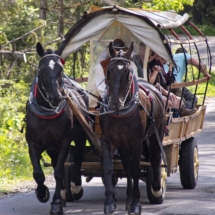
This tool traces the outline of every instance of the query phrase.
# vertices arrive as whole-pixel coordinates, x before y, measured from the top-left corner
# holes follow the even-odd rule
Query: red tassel
[[[64,66],[65,62],[63,59],[60,59],[61,62]]]

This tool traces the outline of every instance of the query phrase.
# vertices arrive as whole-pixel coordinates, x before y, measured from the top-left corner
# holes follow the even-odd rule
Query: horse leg
[[[160,148],[159,148],[157,139],[155,135],[152,135],[149,140],[152,147],[150,159],[151,165],[153,172],[154,178],[152,184],[152,194],[156,197],[158,197],[162,195],[161,182],[161,171],[160,167],[161,159],[161,155]]]
[[[46,151],[49,156],[51,159],[51,163],[53,168],[55,168],[57,163],[58,156],[58,152],[54,149],[47,149]],[[61,188],[61,192],[62,202],[61,202],[63,207],[66,207],[66,190],[62,182]]]
[[[114,195],[115,195],[114,188],[112,181],[113,167],[110,143],[108,143],[102,136],[101,141],[101,146],[103,154],[103,168],[104,178],[105,190],[105,194],[106,198],[104,204],[104,212],[105,214],[109,214],[113,213],[116,209],[116,203]]]
[[[130,210],[130,206],[132,202],[132,180],[130,171],[131,161],[130,156],[128,152],[121,149],[118,149],[120,156],[122,160],[123,167],[126,173],[127,179],[127,187],[126,192],[127,196],[125,210],[128,211]]]
[[[136,147],[132,149],[132,156],[131,154],[132,159],[131,164],[131,176],[133,180],[133,184],[132,199],[132,205],[131,203],[129,214],[141,215],[141,206],[139,201],[140,199],[139,181],[141,172],[140,161],[141,156],[142,152],[142,144],[140,141],[140,144],[134,143],[138,145]]]
[[[73,197],[75,200],[79,200],[83,195],[82,181],[81,176],[81,167],[83,159],[85,146],[86,142],[86,138],[85,133],[82,132],[74,141],[75,141],[75,150],[73,155],[74,157],[74,166],[72,169],[71,182],[71,186],[70,188],[73,195]]]
[[[60,142],[61,149],[60,147],[59,152],[56,164],[54,170],[54,175],[56,183],[55,192],[53,196],[53,201],[52,199],[51,205],[50,214],[54,215],[54,214],[58,215],[62,215],[63,214],[63,210],[62,209],[63,203],[61,194],[61,190],[63,182],[64,174],[64,163],[67,155],[69,151],[70,143],[70,142],[68,138],[67,138]]]
[[[36,144],[33,142],[31,141],[30,140],[28,145],[29,147],[29,153],[33,168],[33,175],[35,182],[36,180],[37,186],[37,187],[35,191],[37,198],[40,202],[44,203],[48,201],[50,197],[49,189],[44,185],[45,180],[45,176],[42,169],[40,164],[41,152],[38,148],[35,147]]]

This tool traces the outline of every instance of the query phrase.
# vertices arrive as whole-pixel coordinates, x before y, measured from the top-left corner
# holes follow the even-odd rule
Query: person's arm
[[[152,72],[150,72],[149,77],[149,82],[154,85],[155,82],[158,74],[160,71],[160,67],[156,65],[152,68]]]
[[[155,87],[161,92],[161,94],[167,97],[168,95],[168,91],[166,90],[161,86],[160,85],[159,83],[156,83]],[[177,98],[176,99],[177,96],[171,92],[169,94],[169,99],[172,100],[176,100]]]
[[[207,71],[207,66],[200,62],[196,59],[192,57],[187,61],[188,63],[189,64],[190,64],[194,66],[199,69],[200,67],[200,72],[204,74],[204,76],[208,78],[208,81],[211,77],[211,76]]]
[[[105,77],[104,72],[102,67],[100,63],[96,66],[96,69],[95,79],[97,90],[101,98],[103,98],[104,94],[104,91],[106,87],[105,80],[104,81]]]
[[[155,85],[156,88],[160,91],[162,95],[167,96],[168,96],[168,91],[166,90],[157,82]]]

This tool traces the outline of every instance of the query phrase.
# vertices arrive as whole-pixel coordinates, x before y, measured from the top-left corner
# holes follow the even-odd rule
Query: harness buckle
[[[155,122],[155,118],[152,116],[147,117],[149,118],[150,123],[154,123]]]

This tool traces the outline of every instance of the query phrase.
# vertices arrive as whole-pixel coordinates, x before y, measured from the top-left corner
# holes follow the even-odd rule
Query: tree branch
[[[84,3],[80,3],[65,7],[59,7],[55,6],[57,7],[48,8],[44,7],[40,7],[40,9],[45,10],[52,11],[53,10],[57,10],[55,9],[60,10],[69,9],[84,5],[85,5],[91,2],[90,0],[88,0],[88,1]]]
[[[28,32],[17,38],[12,40],[13,41],[10,41],[7,43],[3,45],[2,44],[2,48],[10,44],[15,42],[15,41],[19,40],[33,32],[41,28],[46,25],[46,21],[44,24]]]

